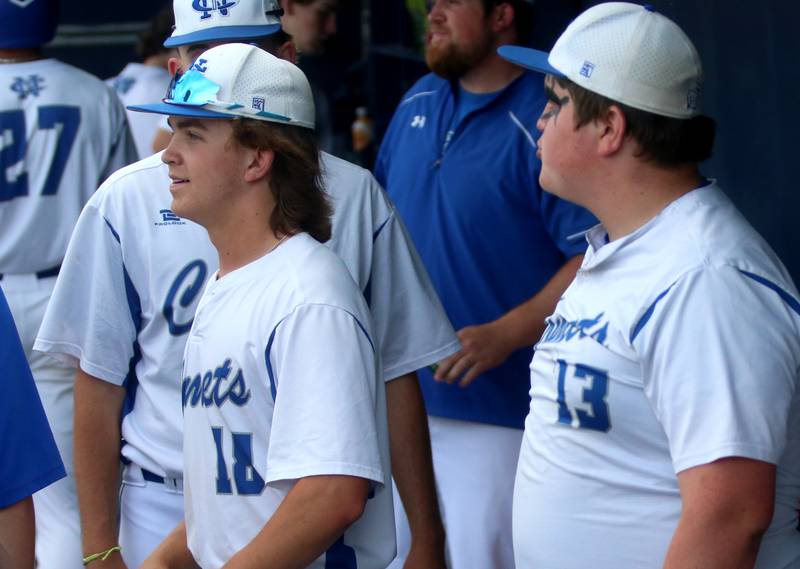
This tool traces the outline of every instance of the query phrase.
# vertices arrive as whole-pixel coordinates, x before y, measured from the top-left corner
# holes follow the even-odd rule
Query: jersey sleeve
[[[375,180],[371,177],[375,192],[379,192],[387,205],[387,217],[374,237],[372,267],[369,286],[365,292],[372,316],[376,336],[379,340],[383,378],[388,381],[435,363],[459,350],[460,344],[423,265],[402,221]]]
[[[121,386],[128,373],[137,333],[131,304],[135,299],[123,261],[118,235],[111,222],[105,218],[97,206],[99,201],[97,194],[80,215],[69,244],[66,255],[34,347],[74,366],[79,365],[83,371],[93,376]]]
[[[684,276],[660,294],[633,329],[635,350],[642,354],[644,390],[668,438],[674,468],[677,472],[726,457],[737,456],[777,464],[786,444],[789,409],[796,391],[800,356],[799,315],[773,290],[747,277],[735,267],[702,267]]]
[[[0,290],[0,364],[4,370],[0,377],[0,388],[3,394],[0,398],[0,449],[0,509],[12,505],[65,476],[65,470],[54,440],[29,368],[6,300]]]
[[[268,470],[265,478],[268,483],[317,475],[351,475],[382,484],[384,480],[379,443],[379,427],[376,417],[379,404],[386,405],[379,392],[374,348],[364,326],[351,314],[340,308],[315,304],[299,306],[275,328],[266,350],[268,376],[275,403],[267,460]]]
[[[138,160],[138,154],[126,116],[124,108],[115,93],[111,89],[110,118],[110,123],[112,130],[111,138],[112,142],[107,160],[101,171],[100,184],[117,170]]]

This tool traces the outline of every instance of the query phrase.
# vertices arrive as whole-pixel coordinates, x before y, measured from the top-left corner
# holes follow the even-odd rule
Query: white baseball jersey
[[[93,376],[129,388],[122,428],[124,441],[123,456],[146,469],[163,476],[182,476],[180,394],[180,380],[184,345],[204,283],[217,266],[217,256],[203,228],[172,214],[167,169],[157,154],[115,173],[95,194],[78,221],[55,291],[34,348],[64,357]],[[370,306],[385,379],[395,378],[446,357],[458,349],[458,342],[405,231],[388,198],[368,171],[323,153],[324,182],[334,206],[333,236],[328,245],[343,259]]]
[[[0,273],[36,273],[57,267],[62,261],[72,229],[83,206],[101,182],[114,171],[135,160],[135,153],[126,124],[124,110],[113,92],[98,79],[83,71],[52,58],[22,63],[0,65],[0,225],[3,229],[0,238]]]
[[[118,76],[109,79],[105,82],[114,89],[125,107],[132,105],[151,103],[162,99],[165,95],[171,80],[169,73],[165,68],[133,62],[127,64]],[[143,158],[152,155],[153,139],[158,129],[162,115],[137,112],[127,110],[127,117],[139,157]]]
[[[682,504],[676,473],[729,456],[745,457],[778,465],[776,515],[763,541],[757,567],[767,569],[797,567],[800,560],[800,534],[796,531],[800,493],[800,395],[797,388],[800,365],[800,307],[797,290],[777,257],[714,183],[680,197],[642,228],[610,243],[600,225],[588,233],[589,249],[576,278],[561,298],[536,349],[531,366],[531,410],[526,422],[514,496],[514,541],[517,566],[566,569],[586,567],[660,567],[679,519]]]
[[[303,232],[287,240],[269,254],[218,279],[213,274],[201,299],[186,345],[182,399],[184,418],[184,495],[188,545],[197,563],[203,568],[219,568],[258,534],[298,479],[318,475],[348,475],[371,480],[373,489],[364,514],[329,550],[308,567],[319,569],[333,566],[384,569],[394,556],[394,534],[384,382],[380,382],[367,305],[340,258]]]

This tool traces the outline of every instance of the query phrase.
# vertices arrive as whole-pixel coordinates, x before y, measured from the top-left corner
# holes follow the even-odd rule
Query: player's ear
[[[170,76],[174,76],[180,67],[180,60],[176,57],[169,57],[167,64],[167,68]]]
[[[605,114],[595,120],[596,126],[598,129],[598,153],[602,156],[610,156],[618,152],[622,147],[624,143],[627,131],[627,121],[623,112],[617,105],[611,105],[607,110]]]
[[[250,149],[250,160],[246,167],[244,174],[245,181],[251,183],[257,182],[266,177],[270,172],[274,159],[274,151],[266,149]]]
[[[289,63],[297,64],[297,54],[296,47],[291,39],[285,42],[280,46],[277,49],[275,53],[276,57],[291,62]]]

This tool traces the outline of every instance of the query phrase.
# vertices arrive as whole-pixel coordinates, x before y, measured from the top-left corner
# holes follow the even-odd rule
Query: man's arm
[[[485,324],[465,327],[457,332],[463,348],[458,352],[442,361],[438,367],[434,376],[436,380],[453,383],[463,375],[459,385],[466,388],[478,375],[503,363],[512,352],[520,348],[533,345],[540,337],[545,327],[545,319],[551,314],[561,295],[574,278],[584,256],[578,255],[568,260],[551,278],[540,291],[527,301],[511,310],[496,320]]]
[[[181,522],[164,540],[145,561],[139,569],[200,569],[192,556],[187,544],[187,538],[185,522]]]
[[[120,418],[125,392],[123,388],[94,377],[78,369],[75,384],[74,445],[75,476],[80,510],[84,556],[107,550],[118,543],[118,511],[120,456]],[[114,552],[103,564],[104,569],[125,569],[120,552]]]
[[[325,475],[306,477],[298,480],[269,521],[250,543],[237,553],[224,565],[224,569],[254,569],[268,567],[272,569],[301,569],[307,567],[333,544],[351,524],[358,520],[363,512],[369,492],[369,480],[351,476]]]
[[[426,412],[416,373],[412,372],[388,382],[386,386],[387,407],[393,477],[405,509],[411,534],[411,547],[403,569],[445,569],[445,536],[439,510],[434,478],[430,442]]]
[[[12,505],[0,510],[0,567],[4,567],[24,569],[34,569],[34,537],[35,533],[33,499],[29,496]]]
[[[737,457],[722,459],[709,464],[688,469],[678,474],[683,506],[680,519],[665,560],[664,569],[753,569],[762,537],[772,519],[775,499],[776,469],[774,465],[764,462]]]

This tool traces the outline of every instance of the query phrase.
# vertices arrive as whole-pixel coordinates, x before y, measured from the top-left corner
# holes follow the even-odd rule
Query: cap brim
[[[196,106],[181,105],[162,102],[152,104],[127,106],[126,108],[133,111],[178,116],[197,118],[214,118],[231,120],[237,118],[236,115],[222,113],[206,109]]]
[[[177,36],[170,36],[164,42],[164,47],[172,47],[217,41],[228,41],[252,39],[269,36],[275,33],[281,29],[280,23],[258,26],[222,26],[205,29],[190,33]]]
[[[533,49],[520,46],[505,45],[498,48],[497,52],[500,56],[509,61],[522,67],[543,73],[559,76],[565,76],[562,72],[553,67],[548,61],[549,53]]]

